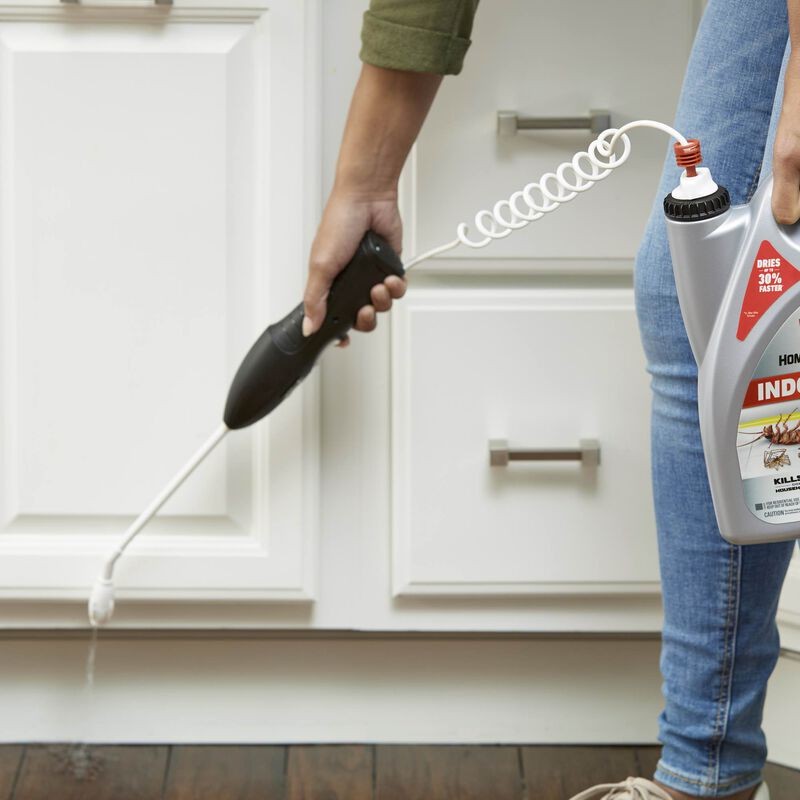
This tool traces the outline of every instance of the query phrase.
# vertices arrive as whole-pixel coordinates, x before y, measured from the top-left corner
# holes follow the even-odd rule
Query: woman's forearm
[[[335,188],[361,188],[380,191],[395,189],[403,165],[424,121],[442,79],[441,75],[385,69],[368,64],[364,64],[352,98],[337,164]]]
[[[327,294],[334,278],[352,256],[365,232],[371,229],[383,236],[396,251],[400,252],[402,235],[397,203],[397,183],[404,163],[422,125],[442,79],[441,75],[381,68],[365,63],[353,95],[338,158],[334,185],[324,210],[322,219],[311,249],[308,279],[304,296],[305,316],[302,332],[308,336],[319,328],[325,318]],[[370,330],[376,326],[376,311],[386,311],[405,291],[405,281],[397,276],[391,276],[373,288],[370,296],[371,304],[360,308],[355,324],[357,330]]]

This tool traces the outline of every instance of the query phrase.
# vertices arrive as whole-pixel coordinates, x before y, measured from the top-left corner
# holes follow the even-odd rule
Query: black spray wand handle
[[[403,276],[405,272],[398,256],[383,238],[371,231],[365,235],[352,259],[333,281],[327,300],[327,314],[319,330],[308,337],[302,335],[303,304],[301,303],[281,320],[269,326],[250,349],[240,366],[230,387],[224,414],[225,425],[231,430],[247,427],[270,413],[310,372],[323,349],[335,339],[341,339],[354,326],[359,308],[371,303],[370,293],[372,288],[391,275]]]

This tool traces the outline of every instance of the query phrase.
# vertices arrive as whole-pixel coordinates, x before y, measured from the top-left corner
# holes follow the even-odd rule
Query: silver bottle
[[[682,315],[698,368],[698,402],[702,442],[717,521],[722,535],[733,544],[760,543],[800,538],[800,227],[776,224],[771,209],[772,176],[765,178],[748,204],[731,206],[726,190],[713,183],[707,170],[700,168],[702,180],[682,177],[681,184],[664,201],[669,242]]]

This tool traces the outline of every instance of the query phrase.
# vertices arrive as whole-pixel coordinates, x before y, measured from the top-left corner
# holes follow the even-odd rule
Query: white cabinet
[[[648,391],[632,305],[630,265],[666,144],[656,133],[638,136],[630,165],[572,205],[483,252],[457,251],[411,273],[409,294],[370,336],[356,335],[349,350],[326,353],[321,368],[266,421],[231,438],[178,493],[119,565],[117,625],[492,631],[656,630],[659,619],[657,573],[648,475]],[[133,0],[0,2],[0,601],[0,624],[83,625],[85,596],[110,543],[219,423],[228,382],[252,338],[302,296],[308,249],[357,71],[358,33],[366,0],[175,0],[171,6]],[[481,7],[463,76],[446,80],[404,179],[405,254],[451,239],[455,225],[562,161],[589,140],[584,134],[520,135],[505,143],[495,137],[495,114],[501,107],[541,115],[571,115],[606,105],[615,123],[645,115],[670,120],[699,5],[614,0],[612,9],[500,0]],[[505,437],[512,447],[569,447],[582,438],[600,439],[601,464],[594,472],[573,464],[488,466],[488,442]],[[622,47],[622,33],[609,21],[623,15],[652,47],[648,63]],[[547,67],[575,47],[579,55]]]
[[[129,522],[220,423],[227,385],[243,354],[267,321],[286,312],[300,298],[318,188],[316,6],[292,0],[217,2],[178,0],[171,6],[111,0],[73,4],[36,0],[25,4],[0,2],[0,453],[0,598],[84,599],[104,554]],[[315,591],[318,445],[316,383],[313,379],[265,424],[233,436],[198,472],[121,561],[118,572],[119,598],[157,600],[311,600]]]
[[[626,289],[430,289],[412,290],[395,313],[392,387],[394,428],[392,481],[394,594],[439,594],[644,593],[659,591],[649,470],[648,384],[637,334],[632,292]],[[513,460],[504,465],[490,465],[489,444],[504,439],[512,450],[529,457],[539,451],[547,460]],[[598,441],[599,465],[589,450],[584,461],[552,460],[578,451],[581,439]]]

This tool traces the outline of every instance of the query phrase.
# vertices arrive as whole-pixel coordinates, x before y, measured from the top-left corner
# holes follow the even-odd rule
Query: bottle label
[[[761,520],[770,523],[782,523],[800,520],[800,308],[784,322],[762,354],[746,391],[740,415],[737,436],[737,449],[745,502],[752,513]]]
[[[739,340],[744,340],[762,316],[776,300],[780,299],[785,291],[800,279],[800,272],[792,264],[782,257],[769,241],[762,240],[752,267],[750,276],[744,296],[736,335]]]

